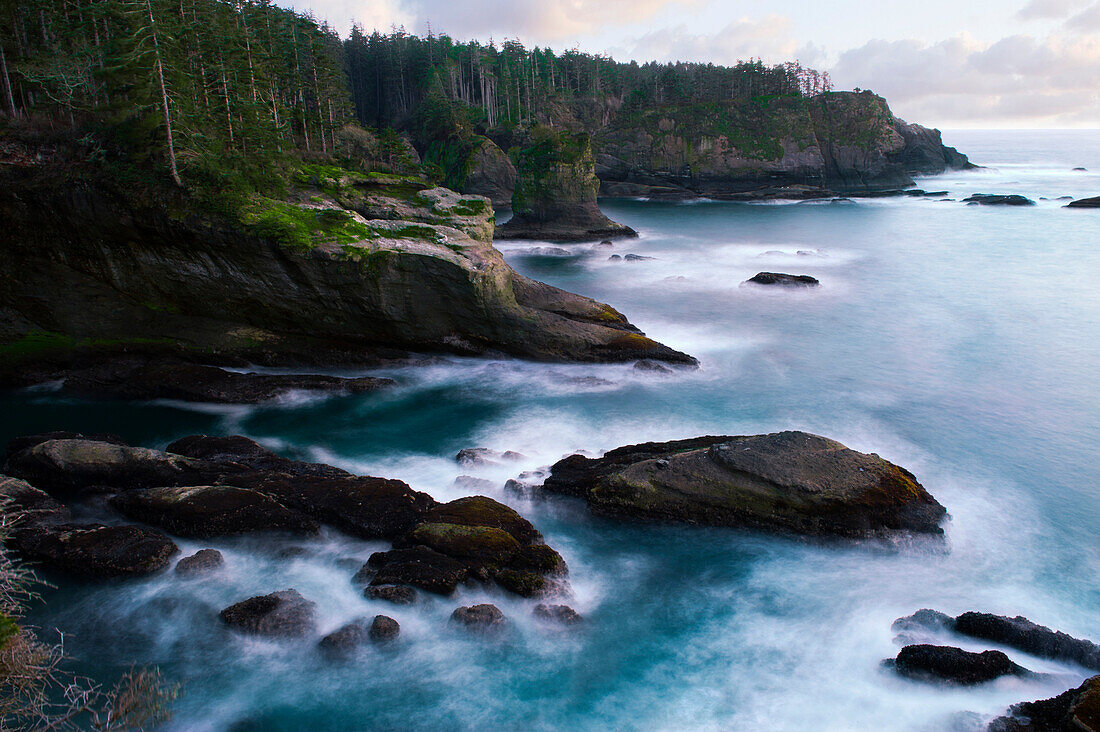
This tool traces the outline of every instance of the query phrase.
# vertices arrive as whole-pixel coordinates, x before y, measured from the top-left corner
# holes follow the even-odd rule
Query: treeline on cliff
[[[336,133],[352,116],[341,40],[331,29],[297,13],[276,7],[266,0],[16,0],[0,18],[0,92],[4,111],[11,117],[49,119],[51,125],[102,133],[88,138],[90,147],[109,141],[136,161],[155,160],[179,183],[182,170],[199,179],[241,164],[259,170],[266,159],[290,149],[331,153]]]
[[[345,43],[348,72],[357,118],[365,124],[381,127],[407,124],[423,102],[438,94],[464,107],[477,127],[491,128],[536,122],[553,123],[545,114],[557,102],[595,101],[611,98],[628,107],[720,101],[778,95],[811,96],[832,89],[828,74],[803,67],[796,61],[769,67],[756,59],[730,66],[697,63],[617,62],[609,57],[569,50],[559,54],[548,48],[528,49],[513,39],[502,43],[458,42],[446,35],[419,37],[397,29],[386,35],[376,31],[368,35],[356,25]]]

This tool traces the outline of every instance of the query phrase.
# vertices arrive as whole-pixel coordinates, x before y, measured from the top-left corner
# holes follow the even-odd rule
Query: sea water
[[[566,600],[586,618],[580,628],[554,629],[531,618],[534,602],[479,588],[403,608],[365,599],[349,581],[359,562],[387,545],[326,532],[318,539],[255,537],[178,543],[185,554],[210,545],[226,554],[225,572],[189,580],[168,572],[142,579],[83,585],[60,579],[32,616],[47,638],[62,630],[75,669],[108,683],[135,664],[154,665],[183,686],[171,730],[525,729],[972,730],[1017,701],[1049,697],[1080,683],[1088,671],[1009,650],[1014,660],[1048,676],[1004,679],[975,688],[948,688],[900,679],[880,664],[899,650],[890,623],[920,608],[1019,614],[1078,636],[1100,638],[1100,211],[1064,209],[1062,197],[1100,196],[1100,132],[965,132],[945,135],[985,169],[922,179],[917,185],[953,198],[901,198],[791,203],[606,201],[604,212],[641,233],[610,248],[570,243],[567,254],[527,253],[541,243],[500,243],[510,265],[527,275],[614,305],[653,338],[698,357],[698,371],[641,372],[628,365],[568,365],[451,358],[425,366],[382,371],[400,384],[387,392],[326,398],[293,397],[257,408],[76,401],[43,389],[3,394],[3,438],[48,429],[116,432],[138,444],[161,447],[186,433],[245,434],[282,453],[405,481],[442,501],[479,491],[511,505],[530,518],[568,563],[573,596]],[[711,434],[752,434],[787,429],[816,432],[908,467],[949,512],[945,541],[823,543],[742,530],[642,524],[592,517],[577,499],[521,497],[502,488],[506,480],[580,450],[596,453],[624,444]],[[292,587],[317,603],[322,633],[358,617],[388,614],[402,623],[400,640],[335,663],[316,652],[315,641],[277,642],[238,636],[219,626],[217,611],[245,597]],[[499,605],[510,621],[500,637],[471,636],[446,622],[455,606],[485,601]],[[477,446],[521,452],[521,462],[476,468],[457,465],[455,452]],[[821,287],[795,290],[742,284],[759,270],[814,275]],[[960,200],[973,193],[1018,193],[1038,201],[1033,208],[967,206]],[[945,637],[932,639],[980,651],[992,644]],[[653,257],[643,261],[609,261],[614,253]],[[459,474],[487,480],[471,489]]]

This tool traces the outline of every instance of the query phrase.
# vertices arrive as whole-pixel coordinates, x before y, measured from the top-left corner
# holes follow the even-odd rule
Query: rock
[[[176,563],[175,571],[180,574],[187,575],[203,574],[221,568],[224,564],[224,557],[217,549],[201,549],[193,555],[181,559]]]
[[[1026,206],[1031,206],[1036,205],[1035,202],[1023,196],[1014,194],[1010,195],[986,194],[975,194],[963,200],[968,204],[991,205]]]
[[[405,549],[397,549],[372,555],[365,566],[376,570],[371,581],[371,586],[406,585],[418,588],[435,594],[446,595],[453,594],[459,583],[465,581],[469,575],[469,568],[463,563],[424,546],[417,546]]]
[[[636,362],[633,367],[634,369],[639,371],[660,373],[665,374],[672,373],[672,370],[662,364],[649,360],[642,359]]]
[[[612,248],[614,245],[612,241],[608,240],[604,240],[599,242],[597,246],[603,248]]]
[[[262,531],[285,531],[297,533],[315,533],[319,527],[316,521],[302,514],[287,508],[264,494],[251,490],[223,485],[208,486],[169,487],[131,490],[114,496],[109,500],[110,505],[126,517],[160,527],[178,536],[197,538],[209,538]]]
[[[376,586],[372,585],[365,588],[364,595],[369,599],[381,600],[398,605],[410,605],[415,603],[417,599],[417,594],[415,589],[406,586],[386,585]]]
[[[473,527],[493,527],[507,532],[520,544],[528,544],[542,540],[542,536],[528,520],[524,518],[513,509],[491,498],[484,496],[470,496],[435,506],[424,514],[423,519],[424,523],[439,523]]]
[[[763,285],[777,285],[807,287],[819,286],[820,282],[815,278],[807,275],[796,275],[768,272],[761,272],[746,281],[748,282]]]
[[[506,622],[503,613],[493,604],[480,604],[472,606],[463,606],[456,609],[451,616],[452,621],[459,623],[470,629],[487,630],[499,628]]]
[[[192,435],[172,442],[165,448],[167,452],[201,460],[221,463],[232,462],[256,471],[271,471],[302,476],[335,477],[353,477],[350,472],[325,464],[304,462],[286,458],[277,454],[246,437],[238,435],[224,437],[201,435]]]
[[[957,617],[954,622],[954,630],[963,635],[993,642],[1021,650],[1032,655],[1075,664],[1094,670],[1100,670],[1100,646],[1088,640],[1075,638],[1064,633],[1034,623],[1022,616],[1012,618],[983,613],[967,612]]]
[[[566,605],[549,605],[544,603],[540,603],[535,607],[534,616],[542,620],[563,625],[574,625],[583,622],[583,617],[570,607]]]
[[[354,477],[295,476],[269,473],[254,473],[235,476],[231,482],[264,494],[286,507],[353,535],[364,538],[393,540],[404,535],[423,519],[424,515],[436,502],[429,495],[414,490],[401,481],[366,476]]]
[[[40,562],[49,567],[79,577],[94,579],[146,575],[166,567],[171,556],[178,552],[176,545],[164,534],[154,529],[130,525],[107,526],[99,524],[40,523],[15,532],[14,541],[15,547],[26,559]]]
[[[70,510],[45,492],[35,488],[25,481],[16,478],[0,475],[0,513],[8,521],[8,525],[17,533],[24,528],[42,523],[53,523],[69,521]]]
[[[890,629],[897,634],[895,640],[907,645],[915,643],[918,639],[930,635],[935,635],[954,630],[955,619],[941,612],[929,609],[920,609],[912,615],[896,619]]]
[[[17,453],[8,460],[5,471],[55,495],[72,495],[94,489],[129,489],[151,487],[208,484],[225,475],[243,471],[242,467],[206,462],[156,450],[81,439],[62,439],[46,441]]]
[[[455,459],[459,464],[469,466],[478,466],[495,464],[497,459],[501,457],[501,453],[484,447],[466,448],[461,450],[456,454]]]
[[[835,441],[802,432],[783,432],[765,435],[730,437],[712,436],[661,443],[648,443],[618,448],[595,460],[575,454],[556,463],[544,485],[545,490],[584,497],[593,511],[602,514],[715,525],[743,526],[813,535],[865,536],[897,531],[942,534],[939,524],[947,513],[909,472],[875,455],[856,452]]]
[[[545,257],[573,257],[577,255],[570,250],[558,247],[535,247],[531,248],[518,250],[512,250],[513,253],[526,256]]]
[[[564,575],[568,573],[567,565],[558,552],[546,544],[532,544],[521,548],[510,558],[509,566],[515,569],[528,571],[546,575]]]
[[[497,144],[487,138],[481,138],[480,144],[476,146],[466,159],[466,175],[461,187],[462,193],[475,194],[489,198],[494,207],[510,207],[516,180],[516,170],[509,158]]]
[[[347,654],[363,644],[367,637],[368,632],[365,619],[360,619],[345,625],[321,638],[318,645],[322,650],[331,654]]]
[[[527,239],[567,241],[588,240],[637,235],[634,230],[610,220],[598,209],[597,196],[600,185],[595,173],[591,138],[585,133],[573,133],[537,126],[530,130],[530,141],[519,153],[516,184],[512,199],[513,218],[496,228],[497,239]]]
[[[540,597],[553,594],[560,589],[559,584],[536,572],[516,569],[508,567],[495,571],[493,578],[499,586],[508,591],[525,598]]]
[[[86,434],[64,431],[54,431],[18,437],[10,440],[7,445],[6,459],[26,449],[51,440],[71,439],[96,441],[125,446],[127,442],[120,437],[110,434]]]
[[[235,604],[221,611],[220,617],[223,622],[236,630],[259,635],[274,637],[301,637],[313,632],[315,627],[315,603],[307,600],[293,588],[265,595],[253,597]]]
[[[1067,208],[1100,208],[1100,196],[1075,200],[1066,205]]]
[[[376,615],[372,622],[369,631],[369,637],[376,642],[392,640],[398,636],[400,632],[400,627],[398,622],[392,618],[382,615]]]
[[[622,261],[623,259],[622,255],[615,254],[608,257],[608,261]]]
[[[624,261],[642,261],[653,260],[656,258],[649,256],[640,255],[629,253],[623,256]]]
[[[1087,172],[1087,168],[1083,167],[1076,167],[1071,170],[1074,172]]]
[[[965,685],[979,684],[1008,675],[1026,676],[1030,672],[1011,661],[1003,652],[990,650],[979,653],[968,652],[954,647],[921,644],[905,646],[893,662],[893,666],[899,675],[922,680],[938,680]]]
[[[417,526],[408,536],[409,541],[427,546],[439,552],[455,558],[488,561],[495,563],[506,563],[520,548],[520,544],[512,535],[502,529],[488,526],[466,526],[448,523],[436,523],[426,522]]]
[[[1016,704],[1011,707],[1008,715],[994,719],[987,728],[987,732],[1100,732],[1100,676],[1093,676],[1076,689],[1071,689],[1051,699]]]
[[[72,372],[64,380],[61,392],[86,398],[140,400],[168,399],[191,402],[255,404],[272,400],[293,391],[345,393],[362,393],[396,385],[393,380],[373,377],[345,378],[312,374],[292,375],[230,372],[217,367],[172,360],[117,359]]]

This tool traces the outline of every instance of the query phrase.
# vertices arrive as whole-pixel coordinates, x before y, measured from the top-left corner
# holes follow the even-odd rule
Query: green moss
[[[144,301],[140,304],[145,308],[155,312],[159,312],[177,314],[181,312],[179,307],[171,303],[163,304],[159,304],[149,301]]]
[[[255,202],[242,212],[242,221],[257,235],[276,242],[281,246],[298,251],[308,251],[320,244],[330,242],[345,244],[376,238],[375,232],[368,226],[356,220],[347,210],[327,208],[321,209],[305,207],[269,199],[262,199]]]
[[[0,345],[0,357],[16,359],[62,353],[79,349],[102,348],[110,348],[118,346],[143,345],[175,345],[177,341],[167,338],[144,338],[114,339],[76,338],[60,333],[45,331],[31,331],[15,341]]]
[[[549,583],[544,577],[533,572],[509,569],[505,569],[497,572],[494,578],[501,587],[520,596],[529,598],[544,594],[548,588]]]
[[[8,641],[19,634],[20,629],[15,620],[3,613],[0,613],[0,650],[6,645]]]
[[[486,201],[479,199],[462,199],[456,204],[448,209],[449,213],[459,216],[478,216],[484,214],[487,209],[487,205]]]

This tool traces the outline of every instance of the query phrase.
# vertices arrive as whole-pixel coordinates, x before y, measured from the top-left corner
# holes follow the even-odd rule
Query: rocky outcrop
[[[934,680],[963,685],[971,685],[983,683],[1008,675],[1025,676],[1032,673],[1012,662],[1004,652],[990,650],[979,653],[969,652],[955,647],[920,644],[905,646],[894,660],[886,662],[900,675],[920,680]]]
[[[832,92],[809,98],[764,98],[622,110],[596,137],[596,170],[608,194],[668,198],[700,196],[746,200],[765,198],[812,198],[840,193],[851,194],[905,188],[913,184],[912,176],[973,167],[963,154],[942,145],[941,133],[895,119],[884,99],[869,93]]]
[[[946,510],[904,469],[873,454],[858,453],[833,440],[801,432],[784,432],[765,435],[730,437],[705,437],[662,443],[648,443],[614,449],[598,460],[573,454],[554,465],[543,487],[548,490],[583,497],[593,511],[603,514],[667,521],[762,528],[814,535],[864,536],[897,531],[939,534]]]
[[[1088,198],[1075,200],[1066,205],[1066,208],[1100,208],[1100,196]]]
[[[1016,704],[1011,707],[1008,714],[992,721],[987,728],[988,732],[1100,732],[1100,676],[1093,676],[1077,688],[1069,690],[1051,699]]]
[[[480,605],[458,607],[452,614],[451,620],[469,629],[484,631],[497,629],[505,623],[505,616],[494,604],[478,604]]]
[[[814,287],[820,284],[816,278],[808,275],[796,275],[768,272],[761,272],[751,278],[746,282],[762,285],[778,285],[790,287]]]
[[[154,353],[222,363],[276,365],[369,363],[383,352],[438,351],[466,354],[500,353],[539,360],[610,361],[644,357],[693,364],[693,358],[648,340],[623,350],[620,339],[639,334],[624,316],[605,304],[526,279],[514,272],[492,246],[493,212],[488,200],[431,187],[418,180],[380,174],[348,174],[335,179],[320,177],[285,202],[269,201],[246,213],[240,222],[191,211],[189,202],[146,202],[104,180],[64,184],[45,166],[0,175],[0,214],[5,257],[0,258],[0,383],[26,383],[25,373],[43,364],[64,368],[76,354]]]
[[[246,437],[238,435],[224,436],[192,435],[172,442],[166,448],[166,452],[206,461],[217,462],[232,462],[257,471],[270,471],[300,476],[331,477],[354,477],[349,472],[326,464],[305,462],[286,458],[277,454]]]
[[[249,598],[224,609],[220,614],[221,621],[235,630],[258,635],[273,637],[301,637],[313,632],[316,622],[316,604],[306,599],[293,588],[265,595]]]
[[[587,134],[558,131],[538,127],[532,130],[530,143],[519,152],[517,180],[512,199],[513,218],[496,228],[496,239],[531,239],[566,241],[593,240],[636,235],[633,230],[610,220],[599,209],[597,198],[600,183],[595,173],[591,139]]]
[[[216,367],[168,359],[142,359],[124,358],[106,361],[84,368],[73,369],[62,374],[61,393],[87,398],[138,400],[168,399],[191,402],[254,404],[272,400],[295,391],[336,393],[363,393],[395,385],[391,379],[369,377],[345,378],[313,374],[293,375],[231,372]]]
[[[497,144],[487,138],[482,138],[480,144],[475,147],[465,161],[466,173],[463,185],[459,188],[463,193],[483,196],[489,198],[495,208],[507,208],[511,206],[513,193],[516,185],[517,174],[513,163]]]
[[[84,578],[97,579],[150,574],[167,566],[171,556],[179,551],[175,543],[161,532],[151,528],[127,525],[106,526],[101,524],[38,524],[16,531],[13,545],[26,559],[44,564],[53,569]]]
[[[210,538],[263,531],[284,531],[298,533],[315,533],[319,527],[317,522],[298,512],[289,509],[268,496],[256,491],[225,485],[150,488],[126,491],[111,498],[110,505],[128,518],[156,526],[181,537],[198,538]]]
[[[1015,194],[982,194],[974,194],[963,200],[966,204],[989,206],[1032,206],[1036,205],[1034,201],[1023,196]]]
[[[190,556],[179,559],[174,570],[181,575],[191,576],[209,573],[224,566],[224,556],[216,549],[203,549]]]

